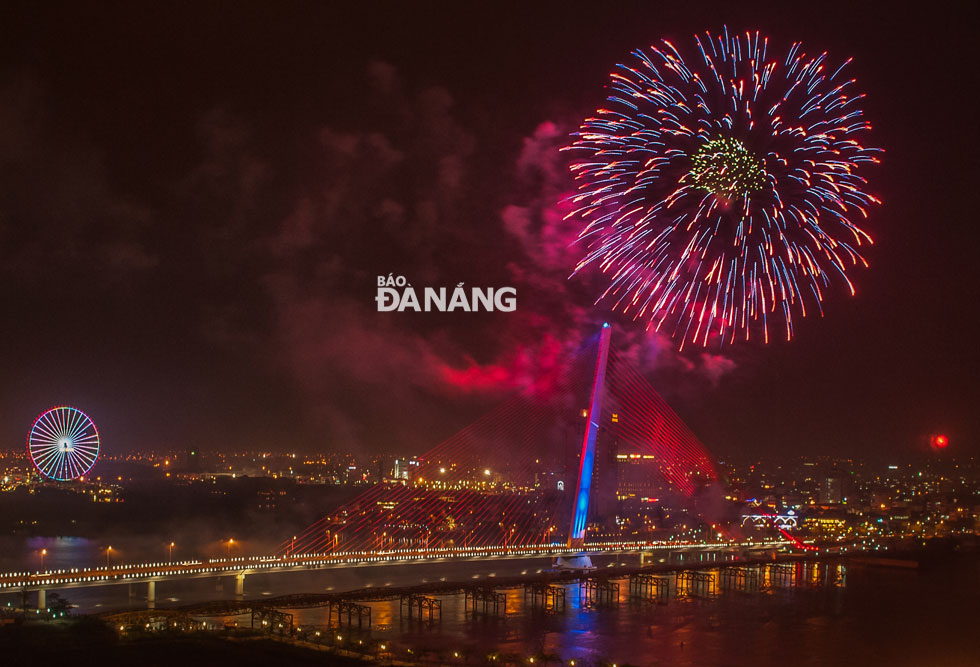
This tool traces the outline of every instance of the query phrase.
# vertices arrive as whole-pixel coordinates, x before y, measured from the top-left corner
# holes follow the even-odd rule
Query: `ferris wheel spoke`
[[[65,452],[64,474],[63,476],[73,478],[78,476],[75,469],[75,458],[72,452]]]
[[[83,473],[80,473],[77,467],[76,457],[69,454],[66,458],[67,458],[68,468],[72,478],[78,477]]]
[[[60,409],[53,414],[53,420],[56,425],[56,432],[59,438],[64,438],[66,434],[65,414],[63,414],[63,410]]]
[[[72,439],[77,417],[76,413],[72,411],[66,411],[61,417],[64,429],[63,428],[64,437],[68,439]]]
[[[88,421],[80,411],[74,410],[66,416],[66,436],[68,439],[73,441],[78,435],[82,431],[86,428],[87,424],[85,423]]]
[[[76,446],[80,445],[84,446],[91,445],[91,443],[97,443],[98,439],[96,433],[86,433],[77,438],[73,438],[73,442]]]
[[[36,463],[39,459],[45,460],[56,455],[60,451],[56,446],[50,445],[52,446],[45,446],[42,448],[35,448],[31,450]]]
[[[64,468],[65,464],[65,452],[58,450],[53,460],[53,464],[52,469],[60,474]]]
[[[79,465],[81,470],[80,474],[83,475],[87,474],[94,464],[97,457],[95,456],[80,456],[79,459]]]
[[[73,478],[79,476],[75,464],[75,457],[73,452],[66,452],[64,459],[64,466],[66,474],[62,476]]]
[[[76,411],[73,415],[68,437],[72,440],[74,440],[86,430],[91,422],[81,412]]]
[[[39,422],[35,424],[34,432],[53,441],[57,440],[58,435],[53,426],[47,423]]]
[[[59,453],[59,448],[54,445],[46,445],[42,447],[36,447],[32,449],[32,453],[35,457],[35,459],[40,458],[48,458],[54,456]]]
[[[63,430],[65,438],[70,438],[76,416],[75,412],[70,410],[64,410],[61,415],[61,419],[63,426]]]
[[[76,467],[79,468],[79,474],[85,474],[88,470],[94,460],[94,458],[82,456],[73,457],[73,461]]]
[[[32,448],[53,447],[57,447],[57,439],[53,439],[46,436],[36,435],[32,439]]]
[[[64,464],[64,454],[59,450],[53,458],[47,467],[50,475],[52,472],[56,477],[59,476]]]
[[[82,450],[76,449],[72,458],[73,463],[77,470],[76,476],[80,476],[84,475],[89,471],[97,457],[97,450],[87,449]]]
[[[56,463],[58,457],[56,452],[42,459],[35,460],[35,464],[38,469],[45,473],[53,467]]]
[[[37,425],[46,428],[56,438],[58,434],[58,426],[56,420],[53,415],[47,414],[43,414],[37,421]]]
[[[46,438],[50,439],[52,443],[57,441],[58,435],[56,431],[48,424],[47,419],[43,421],[39,419],[34,426],[34,431],[38,432]]]
[[[77,440],[73,442],[73,447],[75,450],[88,451],[92,451],[97,452],[99,448],[99,444],[97,439],[93,439],[86,441]]]

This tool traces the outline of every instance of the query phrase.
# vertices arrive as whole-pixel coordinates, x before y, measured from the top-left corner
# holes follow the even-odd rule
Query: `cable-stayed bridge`
[[[447,548],[514,548],[535,545],[584,547],[590,521],[597,536],[616,537],[599,527],[609,518],[617,490],[616,457],[626,452],[645,457],[647,475],[658,477],[648,486],[683,503],[718,478],[707,450],[643,377],[611,345],[611,327],[605,326],[574,358],[562,376],[528,388],[425,453],[405,463],[402,476],[373,486],[281,545],[277,555],[302,557],[353,551]],[[633,530],[632,538],[644,538],[643,531]]]
[[[718,493],[716,467],[705,447],[612,341],[611,328],[605,325],[569,357],[563,371],[531,380],[523,390],[423,454],[403,461],[391,478],[371,486],[351,500],[331,510],[305,530],[284,540],[275,554],[171,563],[142,563],[35,573],[0,573],[0,590],[37,590],[38,608],[43,608],[46,589],[147,582],[147,601],[154,603],[156,582],[183,578],[236,576],[236,594],[243,595],[245,578],[248,574],[459,559],[483,559],[636,553],[641,555],[673,550],[734,553],[748,547],[714,532],[697,537],[690,531],[668,533],[663,525],[665,506],[684,511],[694,524],[699,522],[698,500]],[[621,479],[620,460],[642,462],[630,481]]]

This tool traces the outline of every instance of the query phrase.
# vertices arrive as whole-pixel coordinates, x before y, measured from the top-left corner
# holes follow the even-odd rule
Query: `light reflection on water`
[[[592,610],[581,606],[577,584],[566,586],[567,607],[564,613],[544,614],[528,609],[521,589],[504,589],[506,613],[502,618],[467,615],[463,595],[438,596],[443,602],[442,621],[431,626],[402,618],[398,600],[368,603],[372,609],[372,638],[390,641],[393,646],[453,650],[475,655],[496,651],[524,655],[551,653],[563,658],[647,665],[803,665],[846,664],[881,665],[980,665],[980,654],[971,620],[980,604],[980,567],[975,563],[960,569],[924,572],[851,568],[846,571],[846,587],[821,585],[827,573],[812,565],[801,572],[807,586],[787,586],[769,571],[762,582],[772,588],[766,593],[720,595],[710,600],[672,600],[664,605],[631,601],[627,581],[620,580],[618,605]],[[278,575],[248,575],[245,596],[259,598],[288,594],[347,590],[369,586],[406,586],[426,580],[479,581],[485,576],[486,563],[441,563],[437,564],[332,570]],[[34,538],[17,541],[13,554],[0,539],[0,561],[21,563],[42,548],[49,549],[45,565],[52,568],[77,566],[79,558],[97,564],[104,558],[104,543],[78,538]],[[162,607],[235,597],[232,576],[157,584],[157,605]],[[60,592],[83,612],[144,606],[145,583],[88,589],[68,589]],[[498,579],[524,575],[530,578],[549,564],[545,560],[494,561],[492,568]],[[326,608],[292,610],[297,625],[327,625]],[[121,540],[117,550],[135,560],[154,557]],[[224,619],[247,626],[250,616]],[[721,588],[719,571],[711,571],[715,587]],[[0,594],[0,605],[15,598]],[[839,579],[844,571],[835,571],[831,579]]]
[[[471,662],[492,652],[521,655],[554,654],[566,660],[642,665],[814,665],[837,664],[887,665],[980,665],[980,651],[969,629],[973,610],[980,601],[980,566],[975,564],[958,574],[845,568],[826,564],[810,564],[797,568],[798,583],[775,580],[771,589],[759,593],[729,592],[705,598],[672,598],[665,604],[631,601],[627,579],[620,580],[619,601],[609,607],[587,608],[582,603],[578,584],[565,585],[567,606],[563,613],[545,614],[528,608],[521,589],[505,589],[507,614],[502,617],[474,616],[466,611],[464,595],[442,595],[442,620],[432,625],[403,617],[397,600],[367,603],[372,609],[371,637],[396,647],[445,656],[454,651],[471,656]],[[326,624],[326,612],[321,609],[293,609],[295,624]],[[720,587],[719,570],[711,571],[712,579]]]

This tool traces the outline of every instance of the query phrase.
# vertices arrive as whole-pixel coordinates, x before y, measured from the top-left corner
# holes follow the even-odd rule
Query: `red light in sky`
[[[933,446],[940,449],[945,448],[948,444],[948,438],[944,435],[937,435],[932,437],[932,442]]]

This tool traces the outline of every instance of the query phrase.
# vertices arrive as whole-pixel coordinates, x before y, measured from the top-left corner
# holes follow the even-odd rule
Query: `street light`
[[[43,548],[40,552],[41,569],[42,573],[44,570],[44,559],[47,553],[47,552],[46,548]]]
[[[110,556],[112,549],[111,545],[107,546],[106,553],[106,566],[108,570],[110,563]]]
[[[173,562],[172,555],[173,549],[175,545],[175,544],[172,540],[169,544],[169,562],[171,563]]]
[[[228,542],[226,543],[228,558],[230,561],[231,555],[230,557],[231,549],[231,548],[234,542],[233,538],[229,538]]]

